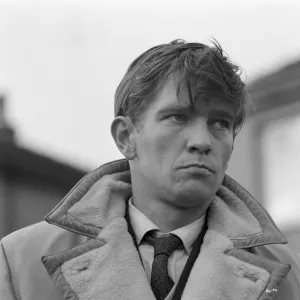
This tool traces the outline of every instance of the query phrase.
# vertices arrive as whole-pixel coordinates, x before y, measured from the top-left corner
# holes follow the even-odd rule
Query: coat
[[[41,222],[17,231],[3,238],[0,247],[0,300],[7,300],[118,300],[122,299],[139,300],[155,300],[154,296],[140,260],[138,252],[128,231],[128,225],[124,217],[127,201],[131,196],[130,171],[128,161],[120,160],[106,164],[86,175],[46,217],[46,221]],[[226,174],[223,182],[215,197],[207,211],[207,229],[200,252],[191,271],[182,295],[182,300],[269,300],[273,299],[284,300],[300,300],[300,274],[296,259],[284,245],[287,241],[264,208],[243,188]]]

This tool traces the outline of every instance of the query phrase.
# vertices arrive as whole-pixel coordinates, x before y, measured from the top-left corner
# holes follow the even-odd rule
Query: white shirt
[[[170,232],[178,236],[183,241],[184,248],[175,250],[168,260],[168,272],[174,283],[173,287],[166,299],[167,300],[172,297],[178,281],[185,265],[191,252],[193,244],[201,231],[205,221],[205,215],[195,221],[183,227],[177,229]],[[159,229],[157,225],[152,222],[152,221],[133,205],[132,198],[129,201],[129,217],[136,237],[138,248],[148,280],[151,282],[151,272],[154,254],[154,250],[153,246],[141,240],[148,231],[155,229]]]

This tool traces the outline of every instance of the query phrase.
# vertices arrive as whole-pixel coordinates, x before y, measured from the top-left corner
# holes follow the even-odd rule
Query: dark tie
[[[182,242],[180,238],[173,234],[168,234],[157,236],[158,229],[155,231],[151,231],[145,236],[145,241],[154,246],[154,260],[152,265],[151,280],[151,286],[154,294],[157,300],[162,300],[166,298],[172,288],[174,284],[168,273],[168,259],[172,253],[182,245]]]

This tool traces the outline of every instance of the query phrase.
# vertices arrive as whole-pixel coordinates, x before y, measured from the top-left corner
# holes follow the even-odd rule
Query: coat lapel
[[[95,239],[91,239],[90,242],[69,250],[65,252],[43,258],[43,262],[52,278],[63,293],[66,299],[89,300],[112,300],[127,299],[138,300],[142,299],[151,300],[155,299],[145,273],[138,254],[131,237],[127,230],[127,224],[124,218],[118,217],[110,222],[100,233]]]
[[[100,233],[96,239],[92,239],[87,243],[62,253],[42,258],[44,263],[51,277],[63,293],[65,299],[83,300],[87,299],[94,300],[98,299],[107,300],[128,299],[137,300],[142,299],[155,300],[154,296],[140,260],[139,255],[127,230],[127,225],[124,218],[116,218]],[[267,259],[263,262],[259,257],[249,253],[240,256],[234,249],[231,240],[213,230],[207,230],[201,250],[188,279],[187,283],[182,296],[182,300],[228,300],[237,299],[242,300],[273,299],[277,293],[269,293],[279,288],[271,276],[284,265],[278,263],[273,265],[268,264]]]
[[[182,300],[222,300],[230,300],[234,299],[245,300],[258,300],[273,299],[267,292],[267,288],[273,289],[276,283],[271,280],[275,267],[268,266],[268,271],[260,265],[261,261],[257,256],[256,264],[243,259],[241,255],[233,255],[233,244],[229,239],[215,231],[208,229],[199,255],[194,265],[182,296]],[[243,252],[245,258],[248,254],[244,250],[238,250]]]

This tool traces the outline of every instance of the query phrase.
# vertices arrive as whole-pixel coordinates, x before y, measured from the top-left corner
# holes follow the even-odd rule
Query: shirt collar
[[[128,207],[130,220],[135,234],[138,246],[140,244],[145,234],[149,231],[155,229],[159,230],[158,226],[154,223],[145,215],[133,205],[131,197],[128,203],[129,209]],[[170,232],[178,236],[182,240],[184,247],[188,254],[191,252],[193,244],[202,230],[205,220],[205,214],[202,217],[187,225],[183,227],[174,230]]]

